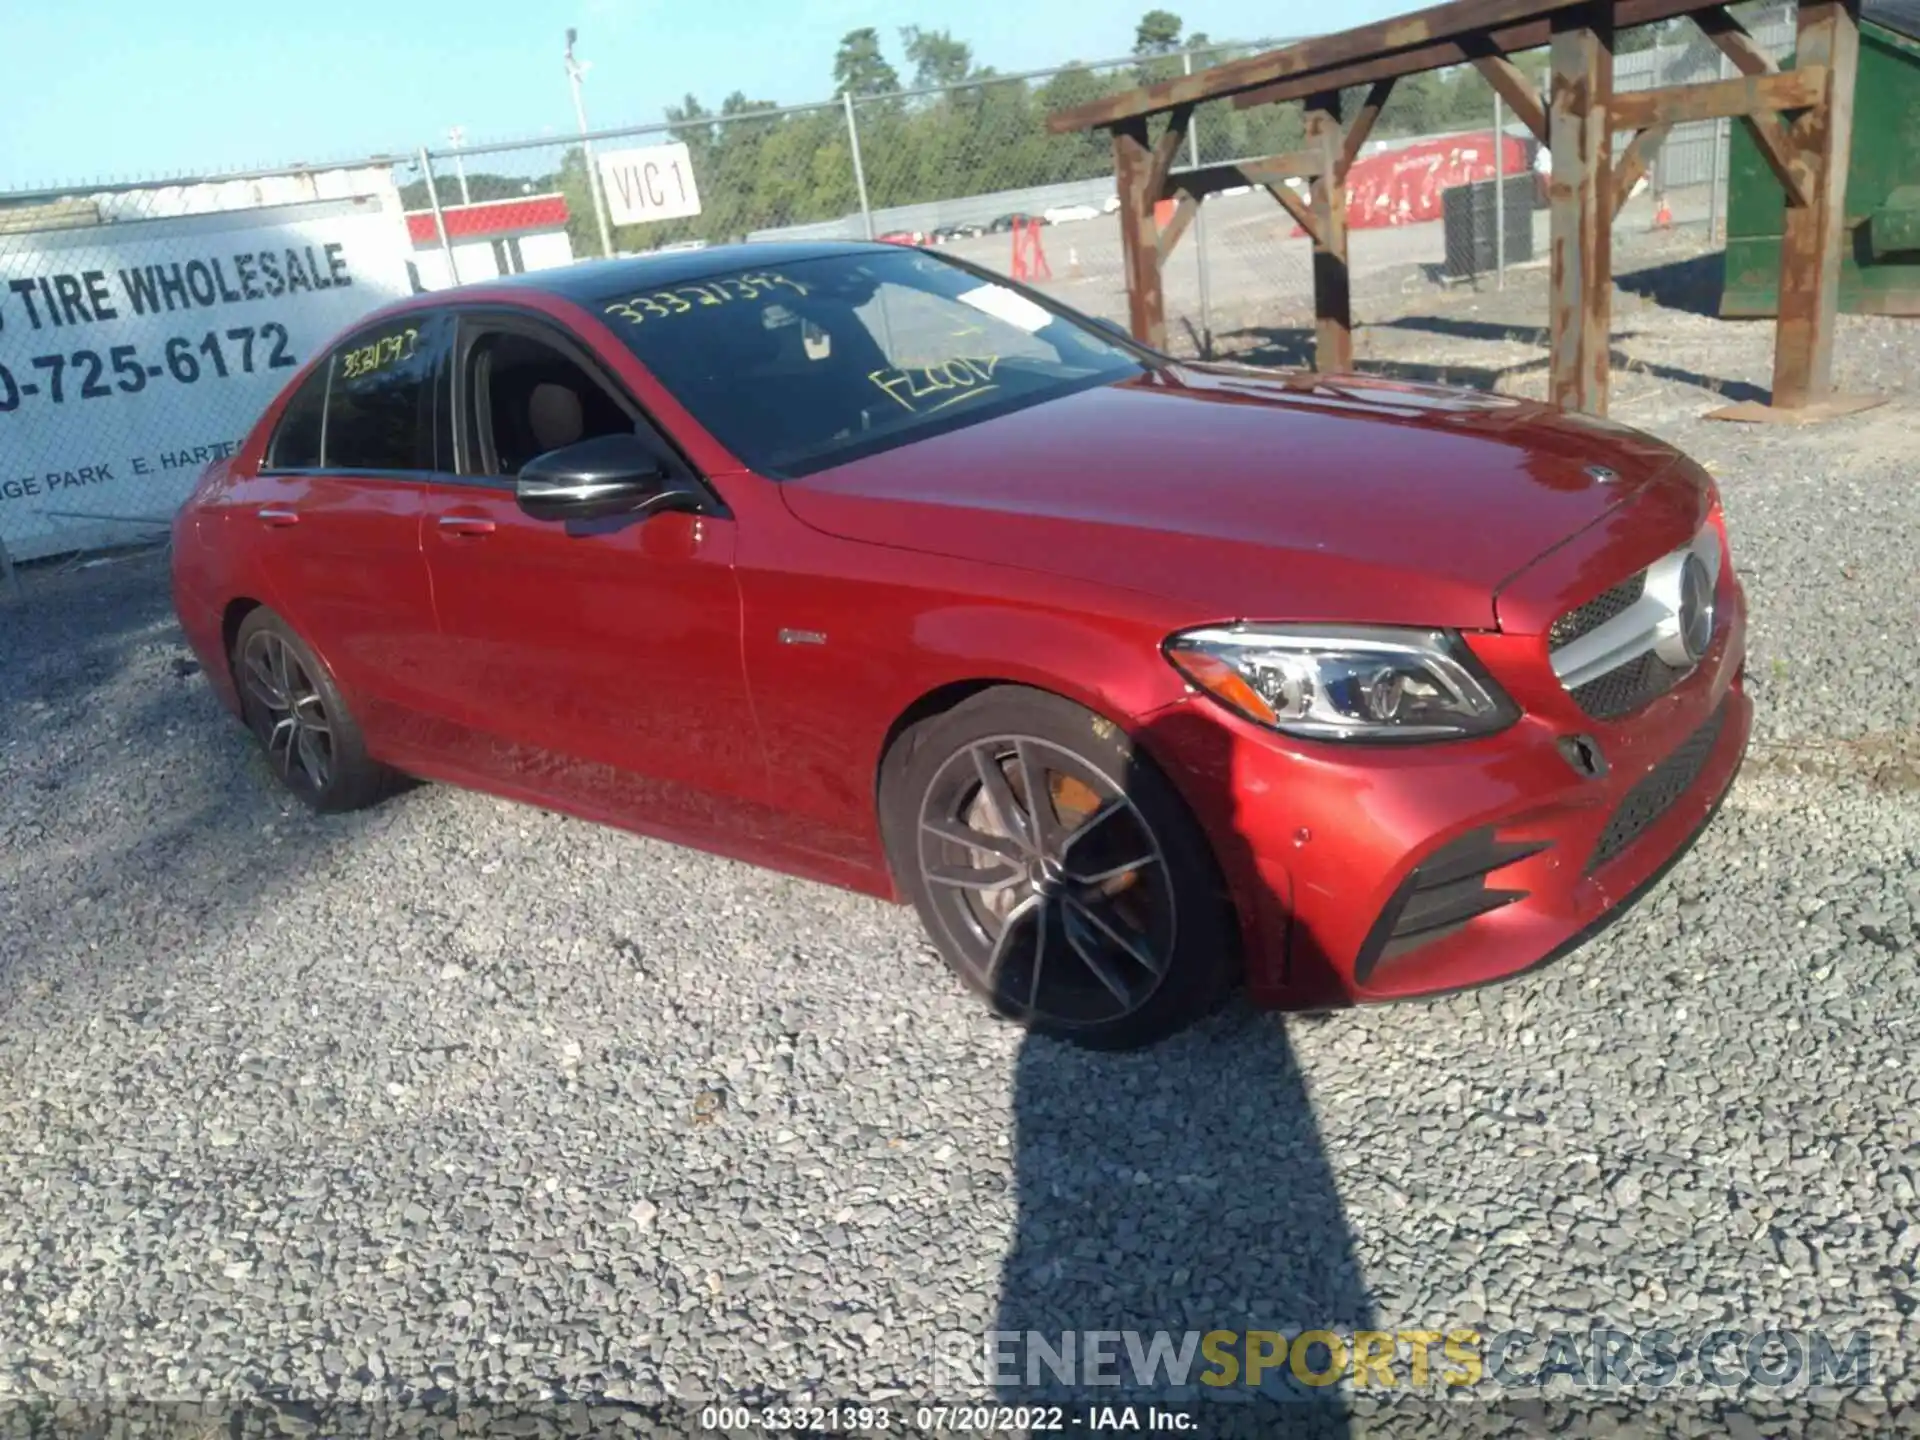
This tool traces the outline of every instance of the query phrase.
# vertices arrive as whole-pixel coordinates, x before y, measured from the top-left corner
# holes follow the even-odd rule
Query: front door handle
[[[291,526],[299,523],[299,514],[291,509],[280,507],[263,507],[256,512],[257,519],[269,526],[279,528]]]
[[[441,531],[454,535],[478,536],[492,533],[496,529],[494,521],[484,516],[463,514],[447,514],[439,517],[437,523]]]

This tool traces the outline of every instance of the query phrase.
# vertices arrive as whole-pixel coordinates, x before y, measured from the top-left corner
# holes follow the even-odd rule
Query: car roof
[[[897,252],[898,247],[870,242],[824,241],[762,241],[715,245],[697,249],[589,261],[482,282],[488,286],[542,291],[576,303],[593,300],[629,287],[636,289],[685,283],[736,269],[780,265],[841,255]]]

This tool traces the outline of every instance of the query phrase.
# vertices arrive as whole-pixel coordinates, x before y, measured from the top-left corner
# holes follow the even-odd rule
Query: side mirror
[[[632,433],[595,437],[535,457],[522,467],[516,485],[516,498],[522,510],[535,519],[565,521],[644,513],[657,509],[683,507],[696,500],[697,494],[690,485],[670,475],[654,450]]]

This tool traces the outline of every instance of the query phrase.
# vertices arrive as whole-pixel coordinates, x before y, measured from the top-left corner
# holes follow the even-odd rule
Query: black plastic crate
[[[1495,271],[1498,262],[1496,234],[1497,216],[1495,180],[1489,179],[1447,189],[1442,193],[1445,248],[1445,279],[1460,280]],[[1535,182],[1530,171],[1505,176],[1506,263],[1510,265],[1530,260],[1533,255],[1533,218]]]

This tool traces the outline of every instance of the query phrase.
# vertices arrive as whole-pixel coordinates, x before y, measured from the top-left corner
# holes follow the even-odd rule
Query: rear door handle
[[[276,528],[291,526],[299,523],[299,514],[291,509],[280,507],[263,507],[256,512],[256,516],[262,523]]]
[[[446,514],[439,517],[437,523],[441,530],[450,534],[478,536],[492,533],[495,529],[495,522],[483,516],[466,514]]]

